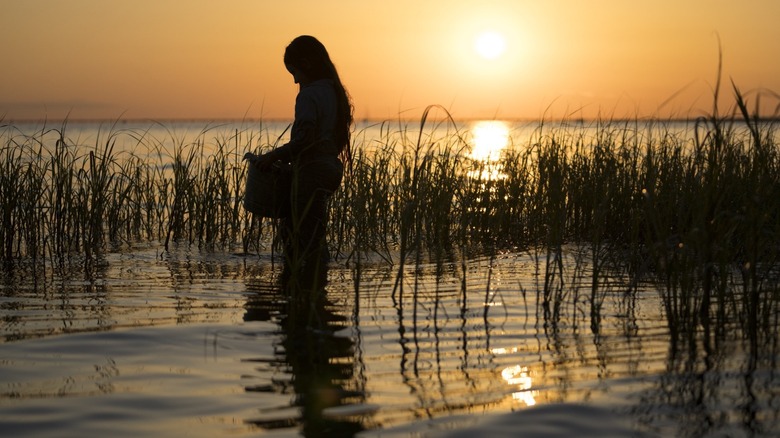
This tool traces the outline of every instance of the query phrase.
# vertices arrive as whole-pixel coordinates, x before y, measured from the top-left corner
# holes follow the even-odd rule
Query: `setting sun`
[[[758,0],[748,9],[729,2],[672,2],[637,16],[634,3],[606,0],[593,2],[449,1],[445,7],[439,2],[399,1],[377,13],[373,2],[345,0],[336,11],[328,1],[300,0],[273,2],[238,0],[217,6],[209,2],[159,2],[75,0],[81,7],[57,0],[5,1],[0,16],[0,40],[11,42],[2,48],[6,62],[0,74],[0,120],[149,118],[156,119],[196,119],[291,118],[296,88],[282,62],[283,49],[296,35],[312,34],[325,44],[353,99],[355,114],[359,119],[415,118],[430,104],[445,104],[457,119],[519,119],[575,117],[596,118],[608,113],[617,117],[696,117],[708,109],[722,43],[722,86],[732,79],[743,90],[755,90],[749,97],[767,117],[776,114],[777,100],[771,97],[756,99],[761,90],[780,92],[780,59],[767,44],[780,38],[780,29],[772,20],[780,14],[780,1]],[[728,92],[718,94],[725,109],[733,100]]]
[[[477,36],[474,43],[474,47],[477,53],[482,57],[486,59],[497,59],[506,51],[506,39],[500,34],[493,31],[486,31]]]

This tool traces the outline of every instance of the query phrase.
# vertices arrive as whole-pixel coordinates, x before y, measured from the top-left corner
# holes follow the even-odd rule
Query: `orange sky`
[[[358,118],[418,118],[427,104],[443,104],[456,118],[625,117],[681,117],[710,111],[718,63],[718,37],[722,44],[725,106],[732,105],[730,78],[755,102],[756,90],[767,89],[780,94],[780,0],[670,0],[639,2],[620,0],[501,1],[313,0],[178,0],[0,0],[0,119],[85,118],[163,119],[290,118],[297,89],[282,63],[283,47],[298,34],[313,34],[325,43],[353,97]],[[477,35],[490,29],[505,37],[506,51],[497,59],[482,59],[472,47]],[[774,114],[779,100],[768,94],[762,97],[764,115]]]

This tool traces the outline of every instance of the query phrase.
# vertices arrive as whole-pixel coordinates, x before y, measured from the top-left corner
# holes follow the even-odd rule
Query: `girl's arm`
[[[315,139],[317,115],[317,108],[313,99],[304,92],[300,92],[296,98],[295,111],[295,119],[291,131],[291,137],[289,142],[269,152],[258,157],[254,162],[262,169],[267,169],[275,162],[279,160],[287,161],[291,161],[304,150],[313,143]]]

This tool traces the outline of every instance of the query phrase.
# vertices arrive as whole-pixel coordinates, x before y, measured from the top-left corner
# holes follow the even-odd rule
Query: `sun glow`
[[[496,59],[503,55],[506,49],[506,41],[502,34],[492,31],[486,31],[479,34],[474,41],[474,48],[479,55],[484,58],[489,60]]]

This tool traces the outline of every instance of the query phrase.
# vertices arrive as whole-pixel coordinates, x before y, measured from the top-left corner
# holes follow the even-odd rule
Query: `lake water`
[[[434,114],[421,125],[420,121],[399,120],[381,121],[357,121],[352,140],[366,150],[378,144],[396,144],[400,147],[414,147],[419,140],[430,142],[461,136],[472,149],[472,155],[479,159],[496,159],[505,147],[524,147],[542,137],[587,141],[600,134],[609,133],[619,137],[625,133],[635,135],[640,144],[668,136],[691,139],[696,129],[704,130],[708,125],[706,120],[678,121],[634,120],[608,122],[570,121],[519,121],[481,120],[458,122],[433,117],[442,114]],[[114,149],[142,154],[148,152],[158,157],[160,147],[168,154],[177,146],[188,144],[198,138],[207,146],[219,143],[231,146],[235,143],[266,146],[283,142],[289,134],[290,121],[278,120],[256,121],[185,121],[165,122],[120,120],[113,122],[0,122],[0,131],[7,125],[14,129],[2,131],[6,138],[15,134],[36,135],[43,139],[56,139],[61,131],[71,143],[103,149],[108,139],[115,144]],[[748,132],[745,123],[738,120],[722,125],[738,135]],[[769,130],[773,140],[777,138],[776,130]],[[41,131],[49,134],[40,137]]]
[[[633,284],[619,272],[607,276],[600,290],[600,309],[594,318],[590,285],[574,279],[589,278],[588,248],[564,247],[565,298],[561,307],[549,309],[541,302],[547,253],[519,250],[443,266],[425,265],[404,268],[370,260],[360,265],[338,258],[330,264],[322,303],[293,310],[278,282],[279,263],[272,253],[248,254],[175,245],[165,252],[161,243],[140,243],[119,252],[108,252],[88,275],[76,269],[55,270],[42,276],[24,271],[3,271],[0,293],[0,428],[3,436],[321,436],[410,437],[482,434],[486,436],[571,436],[573,431],[589,436],[775,436],[780,427],[780,386],[778,344],[752,349],[749,337],[728,325],[716,334],[704,332],[685,340],[671,334],[656,285]],[[83,143],[97,137],[95,124],[71,127]],[[201,131],[201,123],[175,125],[184,136]],[[509,136],[531,136],[535,126],[511,128]],[[146,135],[170,136],[171,127],[155,126]],[[368,136],[381,136],[382,125],[367,125]],[[287,125],[281,122],[268,129],[270,140]]]

